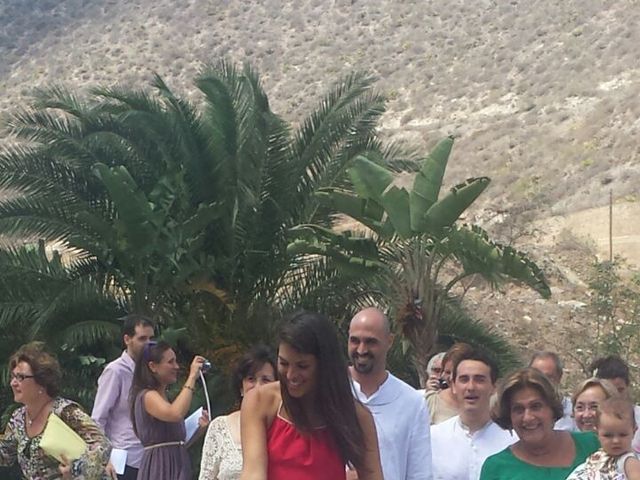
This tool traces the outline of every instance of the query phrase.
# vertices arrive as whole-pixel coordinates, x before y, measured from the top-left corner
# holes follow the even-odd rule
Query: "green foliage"
[[[318,255],[341,260],[337,264],[365,271],[379,280],[379,289],[387,294],[397,320],[397,327],[412,347],[417,370],[422,380],[428,358],[448,328],[459,328],[483,338],[482,344],[495,349],[496,356],[513,357],[504,341],[490,342],[491,334],[483,335],[479,324],[459,323],[450,306],[456,285],[471,275],[480,275],[493,285],[505,280],[521,282],[534,289],[545,298],[550,297],[550,290],[542,271],[522,253],[492,241],[480,227],[458,224],[458,219],[489,185],[487,177],[472,178],[452,188],[450,192],[441,196],[440,192],[454,138],[450,137],[441,141],[422,162],[410,191],[394,184],[393,172],[386,166],[370,160],[364,155],[357,157],[348,170],[352,190],[344,187],[321,190],[320,201],[368,227],[374,234],[369,236],[337,233],[331,230],[305,225],[293,231],[298,236],[290,245],[290,252],[302,255]]]
[[[115,318],[129,311],[157,318],[163,331],[182,331],[181,351],[198,351],[212,358],[236,355],[258,339],[268,342],[283,312],[303,305],[342,314],[360,298],[368,298],[354,278],[345,278],[337,266],[350,263],[345,257],[326,260],[293,257],[287,252],[290,228],[305,224],[329,227],[333,210],[315,197],[322,189],[341,188],[347,183],[345,173],[357,157],[365,154],[384,165],[387,155],[376,135],[377,122],[384,111],[384,98],[372,89],[373,78],[357,73],[340,80],[296,129],[272,112],[257,73],[248,64],[241,67],[222,61],[204,68],[194,81],[203,98],[198,106],[175,95],[158,75],[153,82],[153,92],[114,87],[94,89],[82,99],[59,85],[39,90],[31,106],[15,109],[4,126],[6,140],[0,149],[0,189],[12,193],[0,199],[0,228],[6,236],[28,245],[0,252],[0,326],[7,330],[22,325],[0,353],[5,359],[17,345],[32,339],[45,339],[73,371],[68,377],[87,406],[101,361],[115,357],[119,342]],[[61,253],[44,251],[48,243],[56,242]],[[42,240],[35,250],[30,239]]]
[[[609,355],[618,355],[628,363],[633,371],[638,372],[638,358],[640,358],[640,338],[638,334],[640,327],[640,274],[634,270],[624,275],[620,272],[628,268],[622,258],[616,257],[614,261],[595,261],[592,266],[588,281],[588,285],[591,290],[590,302],[587,308],[591,321],[596,324],[584,330],[584,344],[580,350],[583,369],[587,369],[588,364],[596,358]]]

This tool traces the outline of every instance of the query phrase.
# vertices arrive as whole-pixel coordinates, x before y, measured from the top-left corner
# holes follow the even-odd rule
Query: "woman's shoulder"
[[[25,422],[25,418],[26,406],[22,405],[14,410],[11,415],[8,425],[14,430],[20,425],[24,427]]]
[[[53,413],[59,416],[73,414],[80,412],[85,413],[81,406],[76,402],[72,400],[65,398],[61,397],[57,397],[53,400],[52,409]]]
[[[501,472],[507,470],[520,462],[513,453],[510,446],[488,457],[483,464],[482,468],[482,472]]]
[[[439,392],[438,390],[426,390],[424,394],[424,398],[428,401],[436,401],[438,397],[437,396]]]
[[[584,461],[587,456],[596,451],[600,448],[600,443],[595,433],[593,432],[569,432],[576,446],[577,454],[578,457],[582,456]]]
[[[516,458],[512,451],[511,446],[507,446],[507,447],[500,451],[488,457],[487,460],[492,459],[496,462],[505,461],[509,461]]]
[[[594,432],[568,432],[571,436],[576,444],[581,445],[589,445],[587,446],[595,445],[599,445],[599,440]]]
[[[217,442],[221,438],[225,436],[228,430],[227,423],[228,419],[228,415],[222,415],[214,418],[209,424],[207,428],[207,432],[206,436],[211,439],[215,439]]]
[[[208,429],[209,431],[218,433],[226,431],[229,428],[227,427],[230,415],[221,415],[214,418],[210,423]]]

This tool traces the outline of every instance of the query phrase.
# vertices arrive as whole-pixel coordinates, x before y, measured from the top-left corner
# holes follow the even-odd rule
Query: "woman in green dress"
[[[504,429],[515,430],[520,440],[506,449],[488,458],[483,465],[480,480],[565,480],[574,469],[599,448],[598,438],[591,432],[571,432],[554,430],[554,423],[564,415],[561,400],[553,386],[545,376],[536,369],[526,368],[515,372],[509,376],[501,387],[494,417],[495,422]]]

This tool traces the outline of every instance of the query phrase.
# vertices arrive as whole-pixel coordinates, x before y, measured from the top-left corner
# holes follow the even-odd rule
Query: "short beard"
[[[359,365],[357,361],[357,357],[353,356],[352,357],[352,365],[355,371],[359,373],[364,375],[369,374],[373,371],[374,365],[374,363],[372,362],[365,365]]]

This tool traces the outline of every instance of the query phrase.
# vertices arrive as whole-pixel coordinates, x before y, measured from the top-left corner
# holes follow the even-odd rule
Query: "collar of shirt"
[[[456,416],[456,426],[460,427],[467,437],[471,438],[478,437],[485,431],[486,431],[493,421],[490,419],[480,428],[472,432],[462,421],[460,416]]]
[[[353,388],[357,398],[365,405],[385,405],[393,402],[400,394],[399,389],[393,387],[396,381],[395,377],[391,373],[387,371],[387,379],[379,386],[378,390],[368,397],[361,391],[361,386],[357,381],[352,379]]]
[[[127,350],[124,350],[121,355],[121,359],[123,363],[127,368],[127,369],[133,373],[135,369],[135,362],[133,358],[128,354]]]

